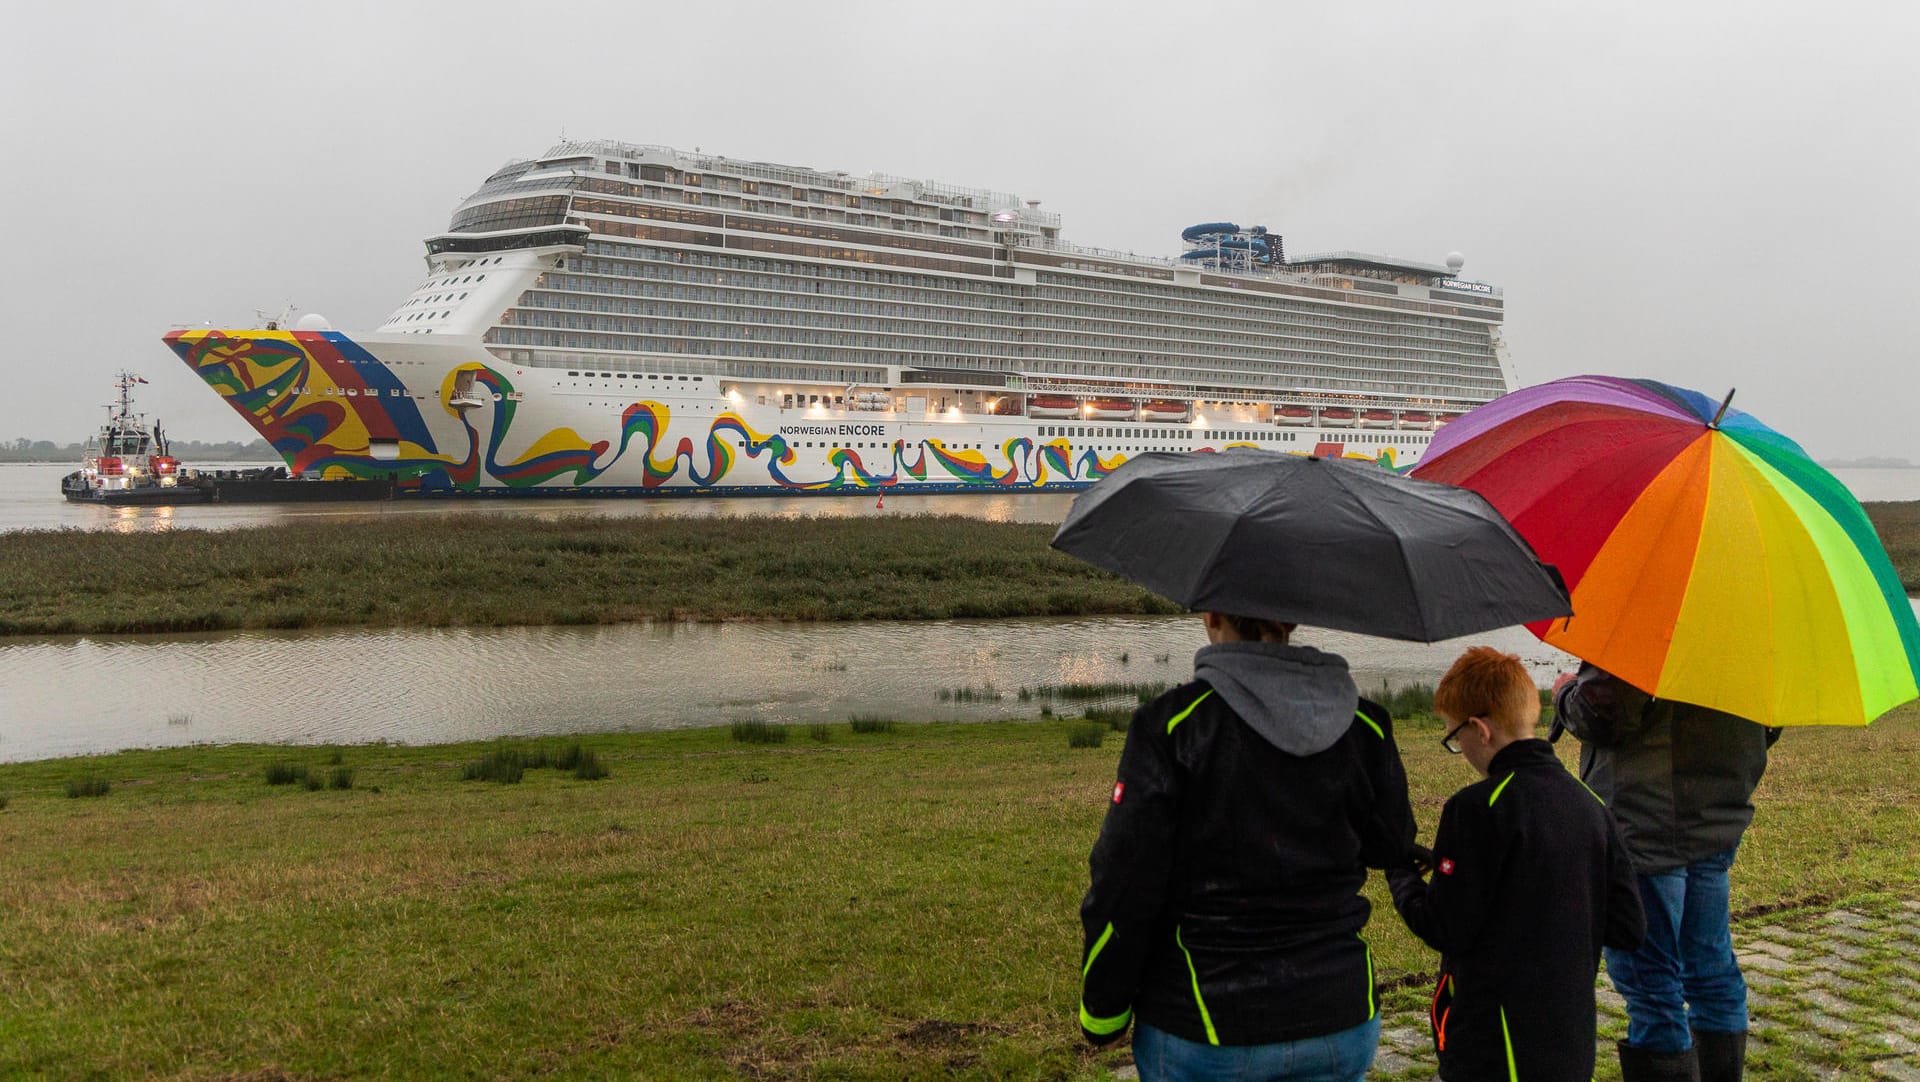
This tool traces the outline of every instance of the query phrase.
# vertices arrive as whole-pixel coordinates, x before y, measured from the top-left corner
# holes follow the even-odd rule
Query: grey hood
[[[1314,755],[1336,744],[1354,723],[1359,695],[1344,658],[1309,647],[1269,642],[1244,641],[1213,644],[1202,648],[1195,654],[1195,678],[1210,685],[1236,714],[1276,748],[1296,756]]]

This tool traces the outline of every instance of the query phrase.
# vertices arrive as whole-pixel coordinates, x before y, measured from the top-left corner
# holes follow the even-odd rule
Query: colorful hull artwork
[[[1099,480],[1135,454],[1151,450],[1213,451],[1250,445],[1372,461],[1395,471],[1412,468],[1420,444],[1357,445],[1287,425],[1212,434],[1152,423],[1065,425],[1047,418],[985,414],[908,416],[901,413],[781,408],[738,393],[749,384],[711,376],[647,390],[599,385],[583,391],[561,370],[513,365],[495,358],[477,341],[387,335],[357,341],[334,331],[182,330],[166,335],[168,347],[268,440],[294,474],[329,478],[394,479],[402,492],[425,494],[660,495],[855,493],[877,490],[998,491],[1080,488]],[[1100,437],[1058,435],[1061,429],[1103,431]]]

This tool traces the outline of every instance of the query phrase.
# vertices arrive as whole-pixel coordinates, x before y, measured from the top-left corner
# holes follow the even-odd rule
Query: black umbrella
[[[1427,643],[1572,613],[1564,583],[1483,497],[1466,489],[1402,477],[1374,464],[1241,448],[1216,454],[1149,453],[1135,457],[1077,497],[1052,546],[1113,571],[1186,607]]]

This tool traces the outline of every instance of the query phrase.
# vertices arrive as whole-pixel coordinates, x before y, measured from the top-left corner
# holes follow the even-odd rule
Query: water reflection
[[[840,721],[859,713],[913,720],[1036,717],[1041,703],[1021,700],[1020,689],[1074,683],[1180,683],[1190,678],[1192,652],[1205,642],[1196,617],[831,624],[659,624],[577,628],[395,630],[39,640],[0,647],[0,684],[11,692],[0,710],[0,761],[201,742],[444,742],[514,735],[682,728],[753,718],[783,722]],[[1459,651],[1459,643],[1425,646],[1308,630],[1304,640],[1347,655],[1364,687],[1433,680]],[[1476,638],[1522,652],[1546,680],[1563,659],[1518,628]]]

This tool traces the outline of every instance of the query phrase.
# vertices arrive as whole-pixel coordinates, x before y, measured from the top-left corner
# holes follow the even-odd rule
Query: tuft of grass
[[[946,702],[950,701],[963,703],[1000,701],[1005,697],[993,684],[989,683],[977,688],[969,687],[950,689],[941,689],[938,694],[939,701]]]
[[[592,781],[604,779],[610,776],[610,772],[593,751],[579,749],[576,744],[574,749],[580,752],[570,769],[574,778],[579,780]]]
[[[857,734],[888,734],[898,730],[898,722],[871,715],[853,715],[849,720],[850,729]]]
[[[786,743],[789,735],[787,726],[769,723],[759,719],[743,719],[732,722],[730,726],[730,733],[733,740],[740,743],[767,744]]]
[[[1430,718],[1434,716],[1433,700],[1435,688],[1431,684],[1418,683],[1395,688],[1383,683],[1377,694],[1370,696],[1389,711],[1390,716],[1396,719]]]
[[[808,726],[808,733],[811,739],[820,743],[828,743],[831,738],[831,726],[825,723],[813,723]]]
[[[305,783],[309,778],[309,771],[306,765],[283,762],[275,762],[267,765],[264,772],[266,784],[273,786]]]
[[[1097,748],[1102,746],[1105,734],[1110,730],[1106,724],[1099,722],[1082,721],[1073,725],[1068,729],[1068,745],[1072,748]]]
[[[92,775],[69,778],[65,787],[66,795],[70,798],[78,798],[99,797],[107,795],[111,789],[111,784],[107,779]]]
[[[303,779],[303,786],[306,791],[319,791],[325,787],[325,780],[317,774],[310,774]]]
[[[329,755],[326,760],[326,765],[341,765],[344,761],[344,753],[339,749],[334,749]]]
[[[522,779],[526,768],[523,754],[517,749],[509,747],[495,748],[480,759],[470,762],[463,768],[462,779],[490,781],[505,784],[518,784]]]
[[[355,769],[345,766],[336,766],[331,772],[328,779],[328,787],[335,790],[349,790],[354,787],[355,777]]]
[[[1125,732],[1131,723],[1132,712],[1123,708],[1090,708],[1083,714],[1087,721],[1105,725],[1110,731]]]
[[[7,805],[9,801],[8,795],[4,793],[0,793],[0,810],[3,810]]]

